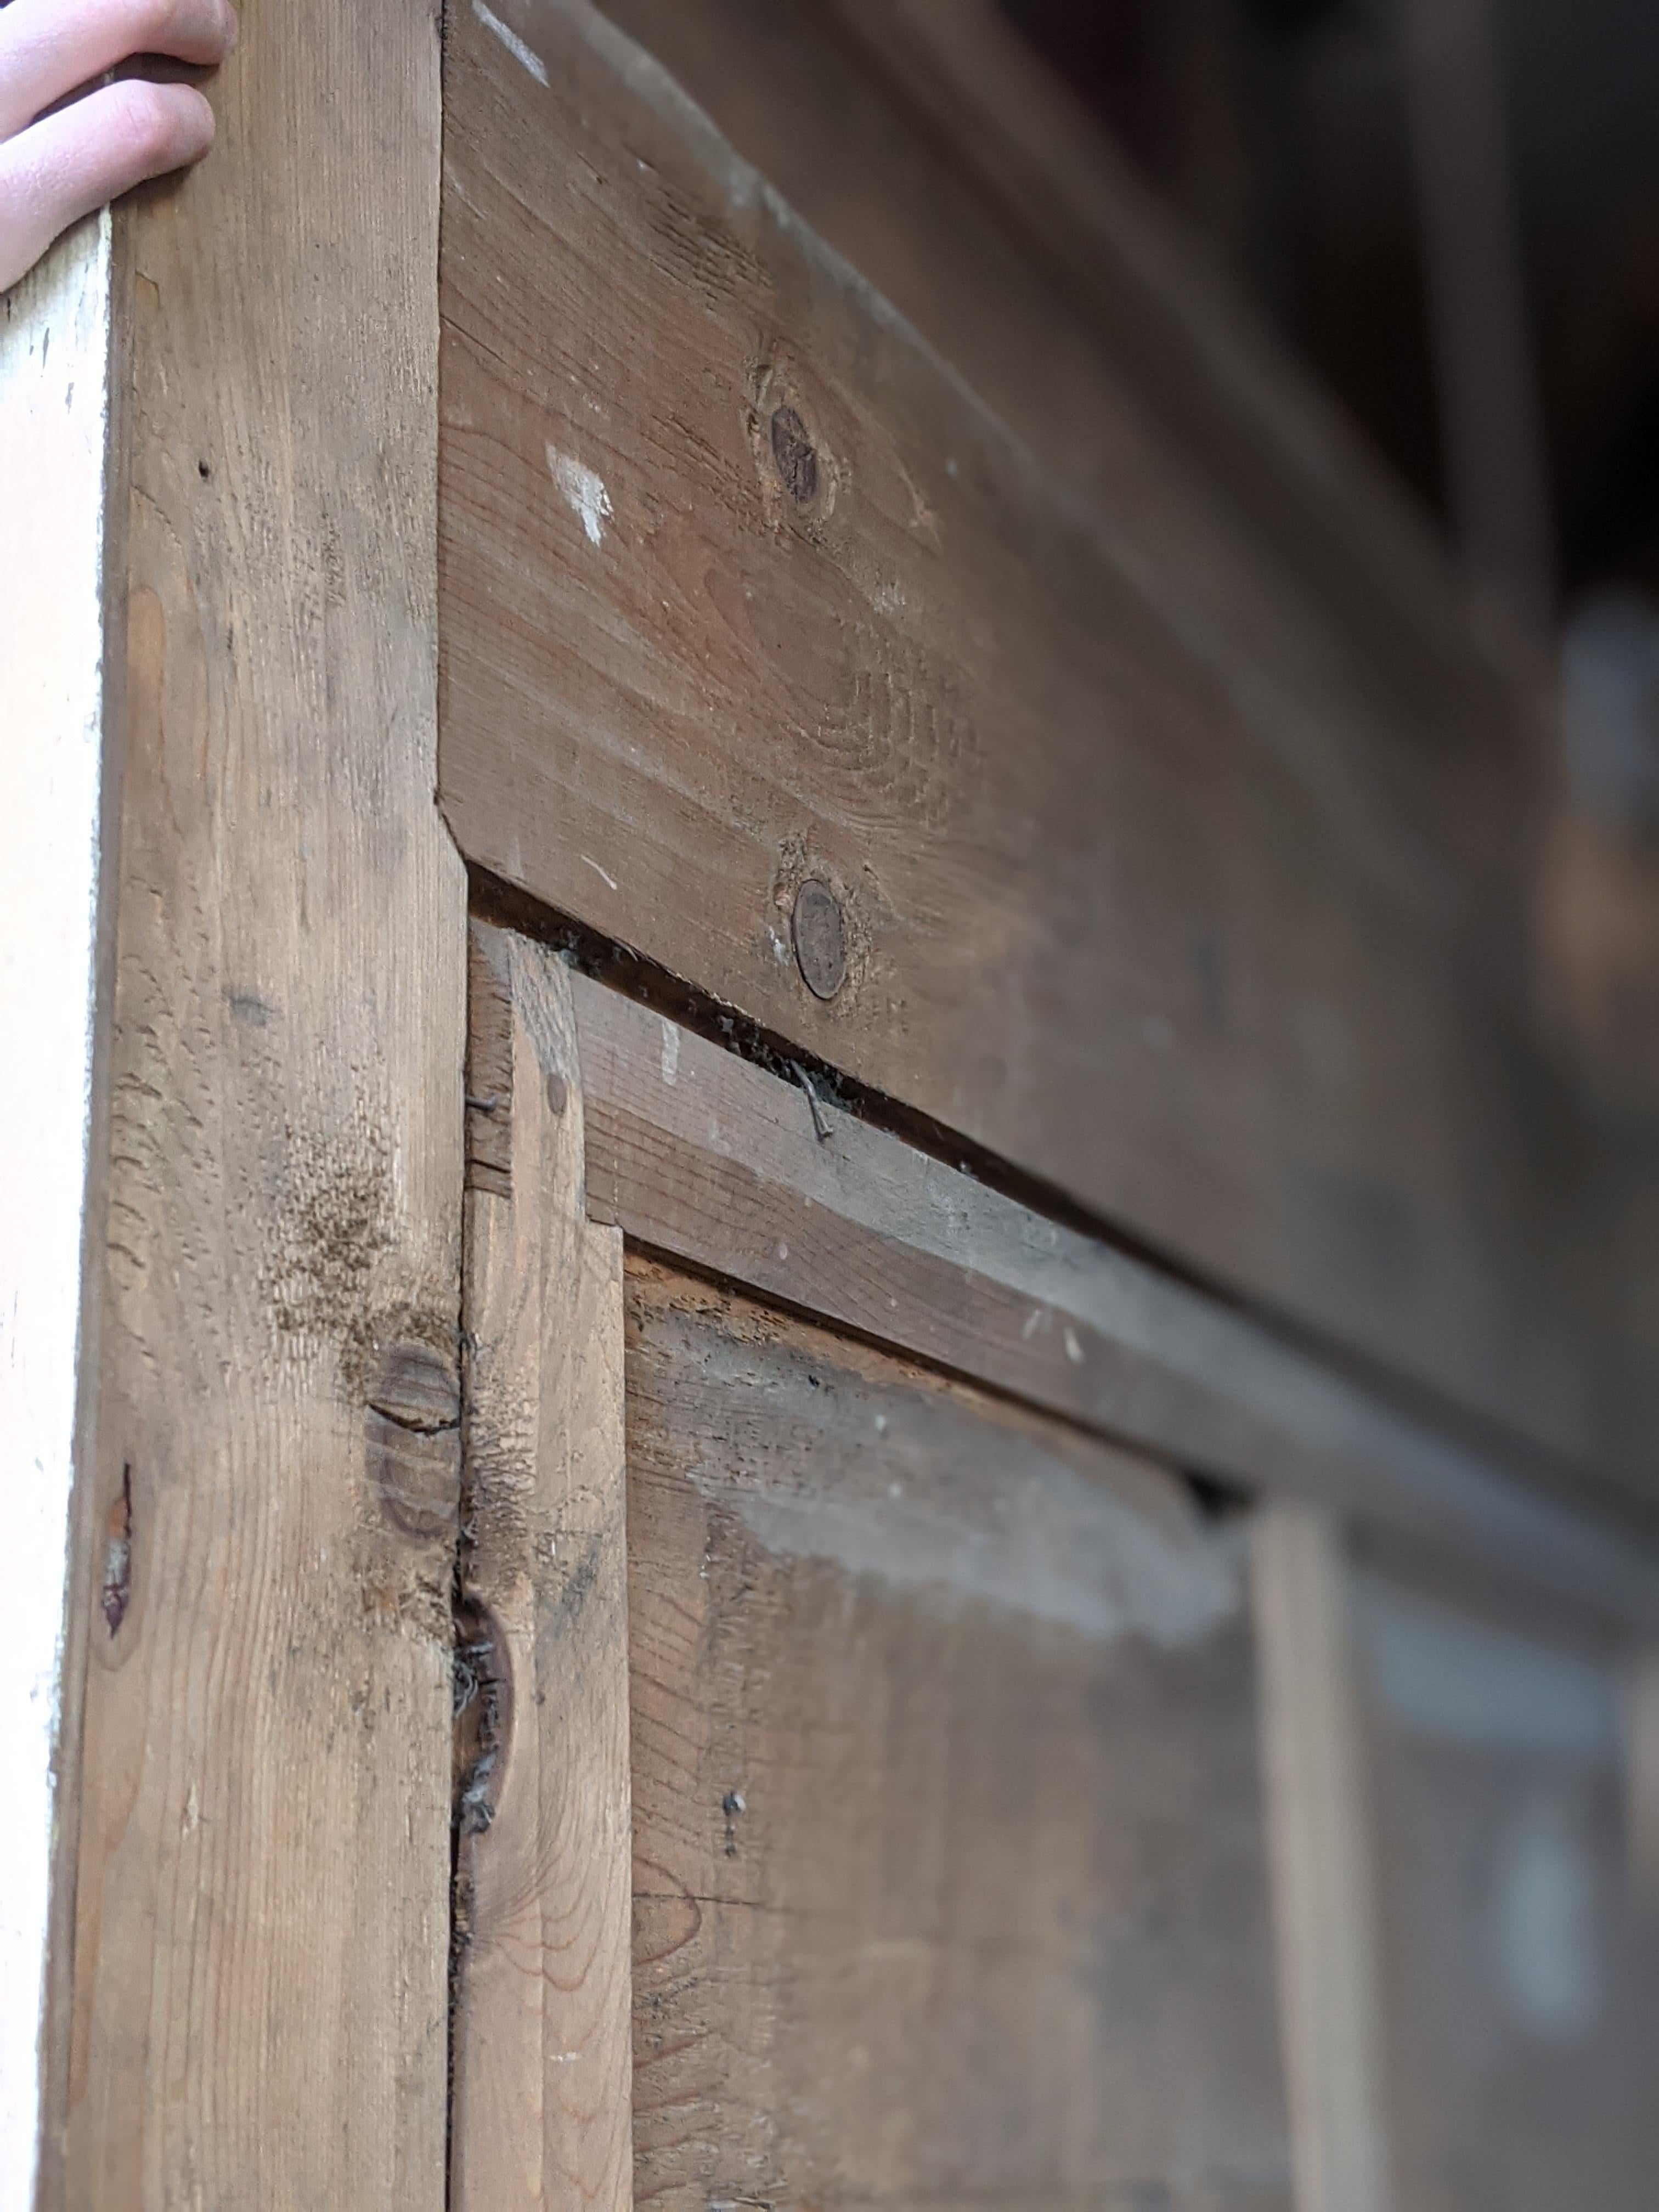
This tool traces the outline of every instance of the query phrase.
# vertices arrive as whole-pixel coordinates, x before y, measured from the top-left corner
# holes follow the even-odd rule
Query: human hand
[[[197,65],[217,65],[235,44],[236,18],[228,0],[0,0],[0,294],[17,281],[67,226],[133,185],[200,159],[212,143],[215,121],[208,101],[193,86],[129,79],[99,85],[94,81],[136,54],[158,54]],[[60,108],[57,104],[88,85],[94,87]]]

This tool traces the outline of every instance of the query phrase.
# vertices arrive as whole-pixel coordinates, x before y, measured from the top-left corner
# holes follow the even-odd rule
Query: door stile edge
[[[553,952],[477,922],[471,931],[464,1300],[464,1462],[461,1547],[458,1563],[454,1889],[452,1906],[451,2212],[579,2202],[600,2212],[632,2206],[631,1821],[623,1408],[623,1232],[586,1218],[583,1101],[568,974]]]

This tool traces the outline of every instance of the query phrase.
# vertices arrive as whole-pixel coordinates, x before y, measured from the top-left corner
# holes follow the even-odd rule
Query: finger
[[[53,105],[137,53],[155,53],[203,66],[221,63],[235,42],[236,19],[228,0],[12,0],[0,8],[0,141],[11,137]]]
[[[100,88],[0,145],[0,293],[19,278],[68,225],[137,184],[201,158],[213,143],[214,118],[206,99],[192,87],[129,80]]]

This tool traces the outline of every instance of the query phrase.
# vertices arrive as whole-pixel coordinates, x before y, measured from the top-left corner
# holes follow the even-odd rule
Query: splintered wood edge
[[[1233,1309],[1120,1251],[1057,1224],[836,1107],[801,1081],[787,1082],[592,981],[573,974],[569,983],[580,1041],[589,1215],[647,1246],[878,1340],[1211,1479],[1266,1493],[1298,1495],[1515,1576],[1626,1629],[1659,1626],[1659,1555],[1631,1533],[1551,1497],[1504,1456],[1450,1435]]]

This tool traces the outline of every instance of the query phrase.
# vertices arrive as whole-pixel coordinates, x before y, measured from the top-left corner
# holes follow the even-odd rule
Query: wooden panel
[[[799,1077],[787,1082],[592,981],[573,978],[586,1103],[589,1209],[645,1244],[872,1336],[1227,1483],[1315,1498],[1372,1528],[1408,1532],[1650,1633],[1659,1617],[1659,1567],[1652,1533],[1550,1495],[1549,1469],[1425,1418],[1422,1409],[1314,1358],[1246,1316],[1137,1260],[1049,1220],[841,1109]]]
[[[1356,724],[1354,675],[1288,674],[1313,631],[1283,592],[1244,623],[1279,636],[1266,685],[1182,590],[1182,570],[1122,537],[1118,514],[989,409],[761,183],[649,62],[581,0],[526,0],[457,16],[449,80],[441,527],[445,808],[469,858],[1197,1266],[1438,1382],[1567,1452],[1590,1452],[1597,1277],[1575,1254],[1576,1133],[1522,1043],[1514,985],[1469,948],[1464,860],[1434,825],[1510,820],[1498,803],[1448,805],[1472,760],[1475,800],[1496,788],[1492,732],[1431,774],[1375,735],[1407,726],[1390,691]],[[792,902],[810,877],[842,902],[852,975],[827,1003],[805,989],[788,946]],[[1502,833],[1497,933],[1517,946],[1516,860]],[[1206,559],[1218,558],[1226,519],[1205,525]]]
[[[631,2206],[630,1832],[621,1232],[588,1225],[584,1207],[582,1102],[567,974],[556,960],[523,940],[475,929],[470,1035],[465,1529],[461,1565],[452,2143],[452,2212],[506,2212],[565,2203],[614,2212]]]
[[[776,2204],[1050,2208],[1285,2208],[1289,2200],[1241,1529],[1203,1523],[1182,1490],[1152,1468],[740,1298],[631,1262],[627,1364],[636,1861],[636,2194],[669,2208]]]
[[[434,2212],[444,2203],[453,1575],[456,1532],[465,884],[431,799],[435,766],[434,507],[439,55],[432,11],[414,0],[379,11],[373,40],[328,0],[244,12],[240,46],[216,85],[220,144],[211,161],[117,217],[131,285],[131,507],[111,520],[127,621],[111,1197],[99,1252],[106,1282],[95,1463],[83,1471],[94,1542],[78,1566],[70,1619],[88,1652],[67,2143],[56,2128],[46,2202],[115,2207],[345,2206]]]
[[[1631,1901],[1625,1812],[1620,1672],[1604,1652],[1543,1637],[1369,1571],[1359,1578],[1356,1607],[1379,1849],[1389,2026],[1387,2052],[1399,2201],[1414,2212],[1553,2212],[1567,2203],[1628,2212],[1651,2205],[1659,2137],[1653,2070],[1659,2049],[1659,1915]]]

